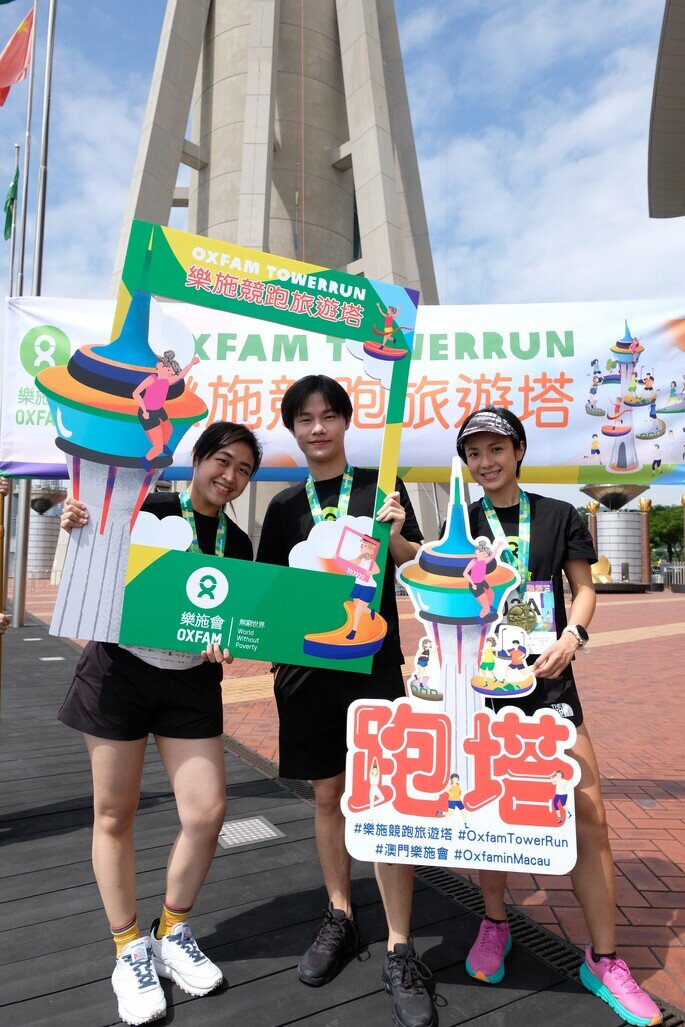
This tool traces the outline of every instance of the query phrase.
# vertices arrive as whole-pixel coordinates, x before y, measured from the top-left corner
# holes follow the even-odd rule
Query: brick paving
[[[685,708],[682,697],[685,662],[685,596],[666,594],[599,596],[597,612],[592,627],[592,653],[576,660],[576,674],[588,726],[600,765],[618,881],[617,941],[638,980],[656,995],[685,1011],[685,756],[682,725]],[[277,718],[268,668],[264,663],[241,661],[232,666],[224,681],[225,732],[268,760],[277,761]],[[511,874],[509,899],[548,929],[580,946],[587,938],[583,917],[573,894],[569,877]],[[44,621],[50,620],[55,588],[35,586],[27,592],[27,610]],[[400,599],[401,631],[405,653],[411,653],[422,631],[407,599]]]

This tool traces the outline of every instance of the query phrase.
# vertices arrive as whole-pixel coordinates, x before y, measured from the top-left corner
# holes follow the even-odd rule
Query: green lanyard
[[[193,540],[188,551],[196,553],[202,553],[198,541],[194,513],[191,502],[190,492],[186,490],[179,495],[182,515],[185,520],[190,524],[193,534]],[[215,544],[215,555],[222,558],[225,554],[225,549],[228,519],[224,511],[219,508],[219,522],[216,535]]]
[[[484,496],[482,500],[482,506],[495,540],[504,540],[505,547],[502,553],[502,559],[516,568],[519,572],[524,583],[530,579],[529,563],[530,547],[530,500],[526,493],[520,490],[519,495],[519,522],[518,533],[519,539],[518,556],[514,556],[507,543],[507,539],[495,509],[488,497]]]
[[[343,474],[342,482],[336,512],[335,520],[347,514],[353,480],[354,470],[351,465],[346,464]],[[321,523],[325,519],[315,488],[311,473],[307,478],[305,487],[311,513],[315,524]]]

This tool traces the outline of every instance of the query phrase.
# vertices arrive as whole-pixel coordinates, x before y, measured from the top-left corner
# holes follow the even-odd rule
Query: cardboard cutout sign
[[[164,518],[155,537],[138,523],[142,502],[161,471],[172,463],[175,449],[189,428],[206,417],[207,407],[186,380],[197,361],[192,335],[181,322],[163,313],[152,296],[190,302],[224,312],[233,324],[245,315],[341,339],[369,377],[380,382],[388,394],[375,511],[394,488],[418,294],[401,288],[141,222],[133,222],[109,345],[84,345],[65,363],[50,364],[38,372],[35,383],[47,399],[57,432],[57,445],[66,455],[74,496],[86,503],[90,514],[89,528],[75,534],[68,553],[51,628],[52,633],[166,650],[168,665],[197,662],[199,652],[210,640],[241,654],[280,662],[325,665],[366,672],[385,635],[385,624],[376,612],[375,577],[384,573],[389,527],[367,517],[334,522],[325,539],[308,540],[301,560],[289,570],[187,553],[182,518]],[[347,622],[354,620],[360,587],[367,599],[356,637],[348,640]]]
[[[530,872],[531,866],[555,875],[569,872],[576,860],[573,789],[580,777],[580,768],[568,752],[576,740],[575,725],[548,709],[526,718],[517,707],[504,707],[496,713],[485,706],[486,698],[520,698],[535,689],[536,680],[527,664],[531,643],[524,626],[499,619],[520,578],[515,568],[503,561],[494,542],[471,537],[463,494],[460,459],[455,458],[452,468],[452,498],[443,539],[422,545],[415,559],[398,569],[398,579],[409,593],[424,630],[407,683],[407,698],[394,701],[358,701],[349,709],[347,730],[348,750],[343,808],[346,816],[346,845],[352,856],[360,860],[415,863]]]

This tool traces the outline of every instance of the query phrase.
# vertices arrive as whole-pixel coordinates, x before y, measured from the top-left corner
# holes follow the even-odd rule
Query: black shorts
[[[142,426],[146,431],[157,426],[161,423],[168,421],[168,416],[164,409],[162,408],[156,410],[148,410],[148,417],[144,418],[142,410],[138,409],[138,418]]]
[[[479,597],[486,592],[487,592],[490,587],[487,581],[484,581],[471,584],[470,589],[475,599]]]
[[[486,699],[486,705],[496,712],[503,707],[508,705],[520,708],[525,715],[530,716],[539,710],[550,709],[556,709],[561,716],[572,721],[576,727],[580,727],[583,722],[583,713],[581,704],[574,679],[570,677],[562,679],[539,679],[536,687],[530,694],[519,699]]]
[[[220,665],[204,664],[183,670],[164,670],[148,665],[131,653],[114,644],[88,642],[76,668],[74,680],[58,715],[59,721],[84,733],[107,739],[127,741],[145,738],[151,733],[165,737],[195,739],[215,737],[223,733],[223,713],[221,687],[222,669]]]
[[[313,780],[334,777],[345,770],[346,754],[347,709],[357,699],[385,699],[391,701],[406,694],[401,667],[395,665],[379,668],[370,675],[280,665],[276,671],[274,689],[279,717],[279,773],[283,778]]]

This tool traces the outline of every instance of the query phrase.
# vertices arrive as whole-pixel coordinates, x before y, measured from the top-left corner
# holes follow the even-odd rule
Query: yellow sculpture
[[[611,564],[608,558],[601,554],[596,564],[591,565],[591,572],[593,583],[598,584],[613,584],[614,582],[611,572]]]

